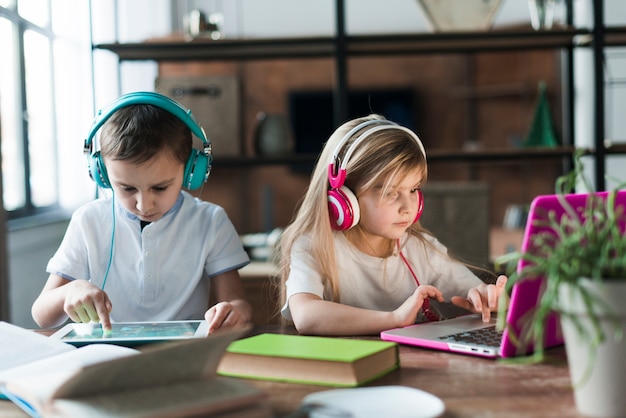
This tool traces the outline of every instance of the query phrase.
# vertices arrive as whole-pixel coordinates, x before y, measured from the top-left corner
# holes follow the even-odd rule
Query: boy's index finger
[[[111,332],[111,323],[110,318],[109,311],[106,306],[102,305],[99,305],[96,307],[97,311],[97,315],[102,326],[104,332]]]

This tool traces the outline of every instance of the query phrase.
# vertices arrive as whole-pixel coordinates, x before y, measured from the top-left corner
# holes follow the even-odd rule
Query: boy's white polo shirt
[[[183,190],[174,207],[159,220],[148,225],[141,230],[139,219],[115,202],[115,235],[110,269],[104,289],[113,303],[111,318],[116,321],[138,321],[192,319],[202,319],[208,307],[210,287],[210,278],[224,272],[240,268],[250,262],[235,229],[224,210],[220,206],[195,198]],[[113,219],[111,198],[89,202],[74,213],[60,247],[48,263],[47,272],[57,274],[68,279],[86,279],[101,288],[110,257]]]

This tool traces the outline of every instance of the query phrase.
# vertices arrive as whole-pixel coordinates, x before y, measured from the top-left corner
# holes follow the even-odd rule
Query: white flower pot
[[[595,295],[594,300],[606,302],[621,321],[622,337],[616,336],[615,323],[610,321],[604,313],[599,314],[602,318],[607,338],[598,348],[594,357],[590,346],[591,338],[580,335],[571,318],[565,314],[561,315],[561,323],[565,340],[567,357],[574,391],[576,406],[580,413],[595,417],[626,417],[626,280],[608,281],[599,286],[588,279],[581,279],[590,292]],[[580,296],[571,292],[569,286],[563,284],[559,290],[559,311],[574,315],[591,336],[591,324]]]

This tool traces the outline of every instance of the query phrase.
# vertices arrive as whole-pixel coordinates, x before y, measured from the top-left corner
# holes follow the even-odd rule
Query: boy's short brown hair
[[[114,160],[122,160],[140,164],[149,160],[159,153],[166,152],[182,164],[186,164],[192,149],[192,138],[191,131],[185,123],[169,112],[156,106],[145,104],[138,104],[121,108],[114,113],[104,125],[100,137],[100,152],[102,157]]]

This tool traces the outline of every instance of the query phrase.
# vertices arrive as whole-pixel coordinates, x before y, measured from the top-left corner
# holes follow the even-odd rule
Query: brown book
[[[342,387],[351,387],[358,386],[382,376],[400,367],[397,344],[376,340],[370,340],[274,334],[262,334],[235,341],[229,345],[218,367],[218,374],[226,376]]]

